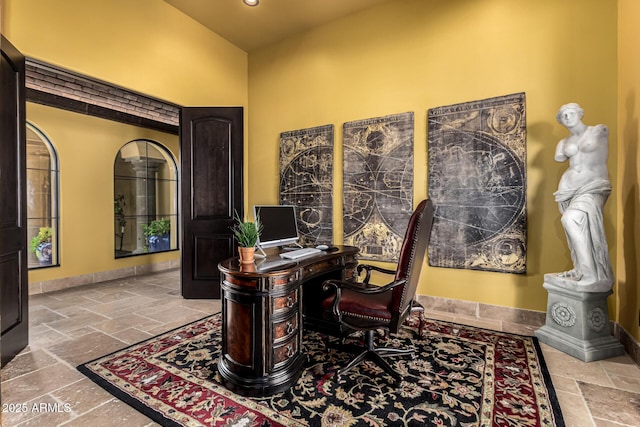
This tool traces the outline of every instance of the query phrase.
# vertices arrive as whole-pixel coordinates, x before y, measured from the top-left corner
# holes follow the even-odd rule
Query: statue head
[[[580,105],[576,103],[569,103],[561,106],[559,110],[556,115],[556,119],[561,125],[562,123],[561,119],[562,113],[566,110],[571,109],[577,112],[580,119],[584,116],[584,111]]]

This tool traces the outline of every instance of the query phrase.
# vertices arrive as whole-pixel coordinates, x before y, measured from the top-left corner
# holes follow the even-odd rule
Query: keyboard
[[[280,254],[280,257],[291,260],[295,260],[316,254],[321,253],[322,250],[312,247],[308,247],[286,252]]]

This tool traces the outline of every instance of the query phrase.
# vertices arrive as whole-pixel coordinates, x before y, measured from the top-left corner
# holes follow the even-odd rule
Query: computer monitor
[[[254,205],[254,218],[258,218],[262,224],[263,228],[258,240],[258,247],[262,249],[277,246],[281,246],[296,243],[299,238],[297,224],[295,207],[291,205]]]

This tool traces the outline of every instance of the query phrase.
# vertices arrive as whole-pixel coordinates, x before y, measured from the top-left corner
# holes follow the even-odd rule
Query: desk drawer
[[[277,343],[279,341],[286,340],[290,336],[294,334],[298,331],[299,319],[297,311],[293,316],[278,322],[274,323],[273,328],[273,335],[274,343]]]
[[[273,313],[276,314],[281,315],[287,311],[292,310],[296,310],[298,306],[299,296],[299,290],[300,289],[296,288],[286,295],[281,297],[275,297],[272,299],[273,303]]]
[[[279,287],[291,284],[298,281],[298,277],[299,273],[297,270],[280,275],[276,275],[269,277],[269,283],[271,289],[275,289]]]
[[[334,270],[340,266],[339,258],[332,258],[307,266],[303,268],[302,277],[303,281],[312,276],[329,271]]]
[[[278,346],[273,348],[273,364],[275,368],[285,363],[296,356],[298,352],[298,337],[295,333],[289,340]]]

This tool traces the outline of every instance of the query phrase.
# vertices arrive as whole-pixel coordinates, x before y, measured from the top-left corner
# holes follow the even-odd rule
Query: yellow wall
[[[415,112],[414,203],[427,195],[426,110],[434,107],[524,91],[527,97],[528,133],[528,272],[525,276],[427,267],[418,293],[544,311],[547,295],[542,286],[543,274],[570,268],[570,260],[556,205],[551,196],[566,165],[553,162],[554,146],[567,132],[553,119],[560,104],[577,101],[584,107],[586,124],[604,123],[610,127],[610,170],[614,192],[606,207],[605,218],[612,260],[619,280],[610,299],[613,316],[638,338],[636,323],[640,301],[636,252],[638,203],[638,66],[637,19],[638,6],[634,0],[541,0],[521,3],[510,0],[395,0],[329,24],[248,55],[160,0],[66,0],[62,3],[33,0],[1,0],[3,33],[26,55],[182,105],[251,105],[251,117],[245,113],[247,134],[247,205],[278,201],[278,139],[280,132],[327,124],[335,125],[334,241],[341,242],[342,126],[344,122],[408,111]],[[44,116],[37,125],[58,144],[65,130],[47,126]],[[67,194],[62,207],[72,220],[83,221],[72,213],[79,197]],[[72,240],[64,250],[80,246]],[[99,203],[111,203],[111,194]],[[621,67],[618,74],[618,47]]]
[[[616,270],[618,281],[618,293],[619,317],[617,321],[638,340],[640,340],[639,314],[640,310],[640,292],[638,288],[640,281],[640,253],[636,247],[640,239],[640,168],[640,151],[638,147],[640,128],[640,33],[638,29],[640,22],[640,3],[636,0],[619,0],[618,46],[619,64],[618,112],[619,142],[618,181],[619,192],[617,223],[618,249],[619,255]]]
[[[544,274],[570,269],[571,263],[557,207],[552,195],[566,166],[553,161],[555,145],[568,132],[555,121],[556,110],[566,102],[578,102],[584,107],[586,124],[603,123],[609,125],[611,141],[609,167],[612,172],[612,184],[616,189],[617,131],[616,1],[595,0],[543,0],[533,1],[491,0],[399,0],[389,2],[249,54],[249,103],[251,110],[249,149],[249,204],[278,202],[278,145],[280,132],[328,124],[335,125],[334,241],[342,241],[342,123],[349,121],[408,111],[415,111],[414,204],[427,195],[427,109],[435,107],[525,91],[527,99],[527,136],[528,273],[520,275],[427,267],[417,293],[542,311],[546,310],[547,292],[542,288]],[[605,217],[612,261],[616,262],[616,198],[614,194],[607,204]]]
[[[66,0],[62,2],[35,0],[2,0],[3,11],[2,22],[3,34],[26,56],[181,105],[190,106],[248,106],[247,54],[161,0]],[[58,151],[61,171],[61,267],[30,271],[30,283],[178,259],[179,252],[139,256],[115,260],[113,234],[113,159],[119,148],[132,139],[145,137],[166,143],[179,163],[177,137],[165,142],[167,135],[35,105],[29,103],[26,118],[49,137]]]
[[[113,198],[114,194],[114,162],[119,150],[126,143],[136,139],[148,139],[160,143],[172,152],[174,158],[178,159],[179,145],[177,136],[35,104],[27,103],[27,117],[29,122],[43,132],[56,149],[59,161],[60,179],[60,210],[59,215],[60,267],[32,270],[29,274],[30,283],[125,268],[152,262],[162,262],[179,258],[179,251],[115,259]]]
[[[22,0],[4,0],[6,16],[4,34],[25,55],[118,85],[185,106],[247,106],[247,54],[161,0],[66,0],[62,1]]]

